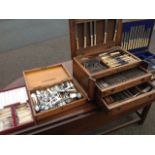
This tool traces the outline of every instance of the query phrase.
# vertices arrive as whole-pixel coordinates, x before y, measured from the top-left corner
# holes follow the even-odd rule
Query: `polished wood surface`
[[[106,132],[101,132],[101,134],[103,134],[108,133],[112,131],[126,126],[130,124],[132,124],[136,122],[143,123],[146,117],[150,107],[151,103],[145,103],[132,105],[128,104],[127,106],[122,109],[118,109],[107,112],[103,110],[100,109],[95,102],[88,102],[88,103],[64,112],[60,114],[51,117],[47,120],[34,125],[34,126],[12,133],[15,134],[86,134],[91,130],[102,126],[105,125],[110,122],[119,118],[124,117],[129,114],[135,112],[137,112],[138,109],[143,108],[145,108],[144,109],[141,114],[137,115],[139,119],[134,120],[123,125],[123,124],[110,130]],[[12,88],[15,86],[19,86],[24,84],[24,82],[23,78],[19,78],[14,82],[7,86],[6,88]],[[68,62],[63,63],[67,68],[72,75],[72,61],[68,61]]]
[[[26,71],[24,71],[24,78],[27,85],[28,89],[32,91],[33,90],[39,89],[41,85],[43,88],[46,87],[51,86],[59,83],[66,80],[70,80],[70,76],[67,71],[63,66],[64,65],[58,64],[60,65],[55,65],[44,67],[34,69]]]
[[[75,20],[76,19],[70,19],[69,22],[70,37],[71,53],[72,58],[73,58],[78,55],[85,54],[90,54],[96,52],[94,51],[104,50],[114,46],[121,45],[122,29],[122,20],[120,19],[118,19],[118,28],[117,32],[116,39],[117,40],[113,41],[113,37],[114,33],[115,25],[116,20],[112,19],[110,19],[106,22],[108,22],[107,36],[106,43],[104,43],[104,32],[105,24],[106,20],[105,19],[89,20],[90,19],[83,20],[79,19]],[[96,22],[96,45],[92,46],[91,45],[90,31],[90,27],[89,26],[90,22]],[[84,30],[85,24],[87,25],[86,28],[86,33],[84,37]],[[78,40],[79,48],[77,48],[77,38]],[[86,43],[83,42],[85,42],[84,39],[86,37]],[[84,47],[84,44],[86,44],[86,47]],[[77,35],[79,36],[76,36]]]

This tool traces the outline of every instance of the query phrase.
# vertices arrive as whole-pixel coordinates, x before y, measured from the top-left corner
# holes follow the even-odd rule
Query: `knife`
[[[94,21],[94,46],[96,46],[96,21]]]
[[[116,19],[115,25],[115,29],[113,39],[114,43],[116,40],[116,39],[118,28],[118,19]]]
[[[88,47],[87,46],[87,23],[84,23],[84,48]]]
[[[105,45],[107,41],[107,37],[108,27],[108,19],[105,20],[104,35],[104,43]]]
[[[93,45],[93,22],[91,20],[90,25],[90,32],[91,44],[91,48]]]

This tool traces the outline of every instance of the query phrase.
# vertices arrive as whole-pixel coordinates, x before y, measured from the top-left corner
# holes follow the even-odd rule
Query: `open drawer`
[[[63,112],[67,110],[86,103],[87,102],[87,98],[84,92],[78,83],[74,80],[66,69],[62,64],[57,64],[59,65],[55,65],[41,68],[34,69],[27,71],[24,72],[24,76],[29,96],[33,111],[34,115],[38,121],[42,120],[47,119],[53,115],[55,115]]]
[[[22,87],[16,87],[9,89],[2,90],[0,93],[0,135],[3,134],[13,134],[11,133],[21,130],[19,129],[24,129],[28,127],[32,126],[35,124],[35,120],[33,116],[32,110],[29,102],[28,97],[25,86],[20,86]]]
[[[147,82],[128,89],[126,89],[122,91],[109,96],[103,98],[97,97],[98,102],[97,103],[101,106],[105,108],[105,109],[109,111],[112,110],[119,108],[119,109],[124,107],[128,105],[135,105],[135,106],[140,104],[147,103],[151,102],[151,101],[155,100],[155,90],[152,84],[148,82]]]
[[[151,80],[152,76],[152,74],[150,73],[145,69],[141,66],[138,67],[134,68],[133,68],[119,73],[102,78],[98,79],[96,82],[97,90],[96,92],[98,96],[104,97],[121,91],[125,89],[127,89],[139,84],[144,83]]]

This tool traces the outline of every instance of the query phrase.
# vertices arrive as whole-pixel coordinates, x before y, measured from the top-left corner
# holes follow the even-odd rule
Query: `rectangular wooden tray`
[[[52,116],[60,113],[78,106],[86,103],[87,101],[87,97],[79,84],[74,80],[66,69],[62,64],[60,64],[56,65],[50,66],[24,71],[24,77],[26,84],[29,97],[32,107],[35,118],[36,116],[37,121],[41,121],[45,119],[52,118]],[[34,108],[34,106],[31,97],[30,98],[31,94],[32,93],[36,90],[38,90],[52,86],[60,83],[66,81],[72,81],[74,84],[77,90],[82,94],[83,98],[79,99],[61,107],[60,107],[53,109],[49,109],[49,110],[37,113]]]

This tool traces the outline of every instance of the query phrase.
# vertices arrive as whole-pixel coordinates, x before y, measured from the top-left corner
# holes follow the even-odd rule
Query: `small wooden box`
[[[26,90],[25,86],[22,87],[17,87],[15,88],[2,90],[0,93],[0,99],[3,99],[1,100],[0,101],[0,105],[2,109],[0,109],[0,134],[10,134],[14,132],[21,130],[19,129],[24,129],[31,126],[35,124],[35,120],[32,111],[29,101],[30,100],[25,100],[25,102],[23,103],[18,102],[21,100],[23,100],[22,97],[16,92],[20,89],[25,89],[25,93],[26,91]],[[15,101],[12,103],[13,99]],[[26,98],[28,99],[28,95]],[[9,124],[10,121],[10,126]],[[26,93],[25,95],[27,95]],[[24,113],[25,112],[27,113]],[[6,125],[3,125],[4,124]]]
[[[139,58],[135,56],[126,50],[120,47],[121,43],[122,25],[122,20],[117,20],[111,19],[109,20],[69,20],[70,28],[70,35],[71,49],[73,61],[73,74],[82,86],[88,93],[89,98],[92,99],[94,98],[96,87],[96,81],[97,81],[102,78],[108,76],[130,69],[134,68],[140,65],[142,62]],[[120,51],[122,55],[123,54],[128,56],[132,58],[134,61],[118,66],[114,67],[110,67],[106,65],[108,64],[103,63],[101,64],[106,66],[106,68],[100,70],[92,73],[83,65],[83,60],[89,58],[93,58],[98,59],[98,56],[102,54],[109,54],[116,51]],[[126,83],[122,83],[122,88],[127,84],[129,88],[129,85]],[[141,78],[140,77],[137,81],[141,80]],[[99,61],[101,61],[101,58],[99,58]],[[147,75],[147,77],[150,76],[151,75]]]
[[[66,69],[62,64],[60,64],[56,65],[50,66],[24,71],[24,77],[26,84],[29,97],[32,107],[35,118],[36,116],[37,121],[41,121],[45,119],[51,118],[51,116],[61,113],[65,111],[73,108],[86,103],[87,102],[87,98],[84,91],[83,90],[79,84],[74,80]],[[82,98],[74,101],[63,106],[52,109],[46,110],[47,111],[42,111],[37,113],[34,106],[35,106],[32,100],[31,95],[31,94],[37,90],[41,90],[58,84],[65,81],[71,81],[73,82],[76,89],[82,94]]]

